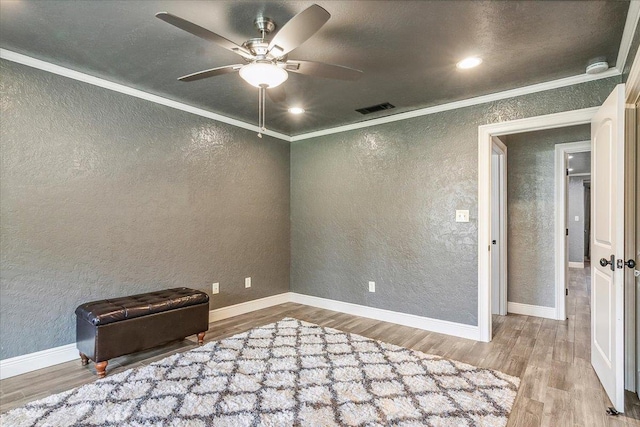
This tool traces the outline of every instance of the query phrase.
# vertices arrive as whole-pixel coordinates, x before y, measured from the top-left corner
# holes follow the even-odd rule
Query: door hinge
[[[569,171],[567,167],[566,172],[566,176],[569,176]]]
[[[568,296],[568,288],[566,288],[565,291],[565,296]]]
[[[565,234],[567,237],[569,235],[569,231],[567,227],[566,229]]]

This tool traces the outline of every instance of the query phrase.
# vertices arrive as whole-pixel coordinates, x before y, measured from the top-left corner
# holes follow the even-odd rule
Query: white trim
[[[499,192],[501,200],[499,204],[500,226],[500,240],[497,244],[500,249],[499,263],[500,273],[500,297],[498,310],[498,314],[503,316],[507,314],[508,265],[507,259],[508,249],[508,240],[507,193],[507,155],[508,147],[497,137],[492,137],[492,151],[498,153],[499,157],[499,169],[498,173],[500,174]]]
[[[491,202],[492,185],[491,178],[492,135],[480,125],[479,130],[478,157],[478,274],[478,325],[480,332],[480,341],[490,342],[492,338],[491,282],[491,261],[490,250],[492,209]]]
[[[635,56],[627,81],[625,87],[625,100],[627,104],[631,104],[631,108],[635,108],[635,104],[640,100],[640,49],[638,49]]]
[[[591,140],[577,142],[558,144],[555,145],[555,155],[554,164],[555,176],[554,181],[555,203],[555,216],[554,220],[555,224],[554,238],[555,254],[555,296],[556,320],[566,320],[566,298],[567,270],[566,266],[571,267],[571,263],[568,262],[566,229],[568,226],[566,219],[567,188],[566,177],[566,156],[571,153],[585,152],[591,150]],[[578,268],[585,268],[583,264]]]
[[[473,340],[478,340],[478,326],[468,325],[382,309],[290,292],[288,292],[209,311],[209,323],[289,302],[294,302],[306,305],[397,324]],[[79,360],[79,354],[75,343],[37,352],[0,360],[0,380],[77,359]]]
[[[209,323],[213,322],[247,313],[266,308],[285,303],[290,301],[290,293],[288,292],[263,298],[245,302],[234,305],[212,310],[209,313]]]
[[[186,112],[241,128],[257,132],[260,130],[257,126],[211,112],[166,98],[93,76],[47,62],[5,49],[0,48],[0,58],[17,63],[83,82],[110,90],[128,95]],[[281,133],[268,130],[262,132],[263,134],[286,141],[291,141],[290,137]]]
[[[594,75],[583,74],[517,88],[453,102],[420,109],[352,124],[291,136],[268,130],[262,133],[272,137],[291,142],[373,126],[437,113],[500,100],[583,83],[587,82],[621,75],[620,71],[614,67],[604,72]],[[258,132],[258,127],[248,123],[156,95],[60,66],[9,50],[0,48],[0,58],[73,79],[166,106],[248,130]]]
[[[508,312],[510,313],[531,316],[546,318],[551,319],[556,319],[556,309],[552,307],[539,306],[513,302],[509,301],[508,304]]]
[[[2,380],[25,373],[41,369],[76,359],[80,362],[79,353],[74,342],[71,344],[65,345],[36,352],[10,358],[0,360],[0,380]]]
[[[626,19],[625,24],[616,62],[615,68],[623,73],[629,51],[633,40],[640,16],[640,2],[636,1],[630,1],[629,7]]]
[[[584,262],[573,262],[569,261],[568,263],[568,267],[571,268],[584,269]]]
[[[467,339],[478,340],[479,336],[477,326],[458,323],[398,312],[329,299],[295,293],[291,293],[291,301],[297,303],[329,310],[337,311],[343,313],[402,325],[424,330],[450,335]]]
[[[630,281],[625,284],[625,387],[630,390],[640,390],[640,343],[636,342],[638,323],[637,314],[638,306],[635,302],[637,298],[635,281],[629,277]],[[636,52],[625,87],[625,101],[628,108],[635,112],[637,104],[640,100],[640,48]],[[624,224],[629,237],[627,241],[627,255],[633,259],[640,248],[636,248],[636,252],[629,250],[635,243],[631,233],[635,227],[640,227],[640,223],[634,225],[635,218],[630,218],[630,224]],[[635,132],[636,126],[632,126],[636,121],[636,114],[628,114],[625,118],[628,136]],[[624,154],[629,154],[638,149],[638,142],[640,136],[635,135],[635,145],[632,140],[627,143],[629,151]],[[627,171],[640,173],[640,165],[633,165],[634,157],[632,154],[627,160],[631,162]],[[633,180],[627,182],[629,191],[625,197],[632,200],[633,191],[631,187],[635,187]],[[637,370],[638,377],[634,378],[633,372]],[[640,3],[635,6],[640,9]],[[633,209],[632,204],[629,209]]]
[[[491,166],[492,136],[495,136],[590,123],[592,117],[598,111],[598,107],[589,108],[492,124],[483,125],[478,127],[478,314],[479,340],[489,342],[492,336],[491,293],[490,281],[491,273],[489,251],[490,239],[491,213]]]
[[[620,71],[614,68],[611,68],[603,73],[592,75],[584,74],[541,83],[509,90],[462,100],[420,109],[352,124],[296,135],[290,138],[291,142],[299,141],[317,137],[364,128],[387,123],[405,120],[413,118],[437,113],[510,98],[544,91],[578,84],[587,82],[621,75]]]
[[[78,351],[75,343],[5,359],[0,361],[0,380],[63,363],[76,359],[80,360]],[[209,311],[209,322],[213,322],[242,314],[285,303],[290,301],[290,296],[288,292],[231,306]]]
[[[598,111],[599,107],[590,107],[590,108],[568,111],[545,115],[479,126],[479,130],[485,131],[486,135],[496,136],[527,132],[545,129],[549,129],[579,125],[590,123],[591,117]]]

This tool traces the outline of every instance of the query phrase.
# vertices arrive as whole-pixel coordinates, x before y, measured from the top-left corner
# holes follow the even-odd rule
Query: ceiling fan
[[[182,76],[177,79],[186,83],[238,71],[241,77],[250,84],[259,88],[259,137],[262,137],[261,132],[265,130],[265,91],[275,103],[284,101],[286,96],[282,88],[274,89],[287,80],[289,72],[342,80],[355,80],[361,77],[362,71],[348,67],[312,61],[288,59],[288,54],[312,36],[327,22],[331,15],[323,8],[315,4],[296,15],[283,26],[271,40],[266,37],[276,29],[276,23],[268,17],[258,17],[254,22],[255,27],[261,32],[261,37],[250,39],[239,45],[213,32],[184,19],[166,12],[156,13],[156,17],[174,26],[201,38],[212,42],[241,56],[246,63],[213,68]]]

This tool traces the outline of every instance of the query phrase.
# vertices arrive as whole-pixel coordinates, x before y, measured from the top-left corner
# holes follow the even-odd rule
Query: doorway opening
[[[555,265],[557,289],[558,293],[556,300],[556,319],[561,320],[568,318],[567,296],[570,291],[570,278],[584,281],[585,255],[585,240],[590,240],[585,225],[587,214],[590,222],[590,205],[585,205],[585,180],[591,181],[591,140],[579,142],[560,144],[555,146],[556,175],[556,261]],[[573,283],[579,293],[584,283]],[[589,324],[590,318],[582,320]]]
[[[492,137],[491,172],[492,183],[491,198],[491,313],[495,316],[509,313],[564,320],[562,312],[567,313],[565,295],[569,287],[569,266],[584,268],[585,211],[584,202],[584,180],[590,177],[590,124],[516,133]],[[585,278],[589,275],[581,271],[583,278],[575,283],[582,293],[586,292]],[[562,243],[561,249],[555,250],[556,241]],[[582,326],[590,326],[587,318]]]
[[[492,333],[492,259],[491,255],[492,245],[492,233],[491,220],[493,216],[492,191],[492,157],[494,150],[494,137],[580,125],[590,124],[591,120],[598,108],[584,109],[486,125],[479,126],[478,155],[479,160],[478,177],[479,186],[478,203],[478,311],[480,341],[491,341]],[[565,309],[564,298],[565,288],[564,281],[565,271],[563,267],[561,272],[556,271],[563,279],[559,284],[556,280],[556,287],[553,298],[555,304],[553,309],[556,319],[565,319]],[[565,241],[563,237],[559,243],[556,238],[553,243],[555,251],[564,253]],[[508,248],[513,249],[511,240]],[[559,167],[556,163],[556,172]],[[560,245],[560,250],[555,249]],[[563,177],[566,172],[562,171]]]

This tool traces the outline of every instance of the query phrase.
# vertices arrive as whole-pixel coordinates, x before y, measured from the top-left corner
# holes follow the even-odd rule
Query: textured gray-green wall
[[[507,146],[507,195],[508,282],[507,301],[555,308],[555,240],[554,236],[555,224],[555,168],[555,144],[590,140],[590,125],[571,127],[509,135],[501,138]],[[603,101],[608,94],[604,94]]]
[[[255,133],[121,94],[2,60],[0,64],[0,136],[1,144],[0,209],[1,273],[0,300],[0,359],[75,342],[74,309],[82,302],[179,286],[186,286],[210,292],[212,281],[220,282],[220,293],[211,299],[211,309],[288,291],[290,266],[289,210],[289,143],[268,138],[258,139]],[[252,288],[244,289],[244,277],[252,276]]]
[[[291,287],[294,292],[473,325],[477,324],[477,142],[479,125],[600,105],[621,78],[608,79],[415,118],[296,142],[291,146],[291,244],[292,252]],[[470,223],[455,223],[455,209],[470,209]],[[368,293],[368,280],[376,281],[376,293]]]

